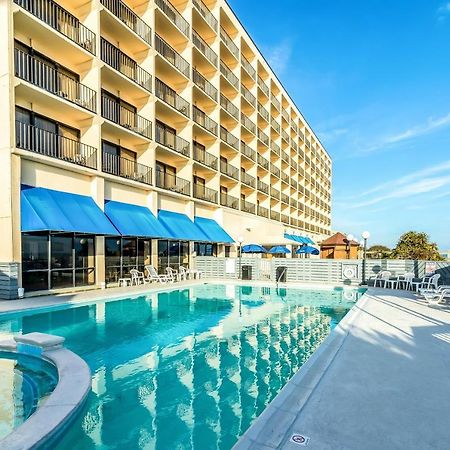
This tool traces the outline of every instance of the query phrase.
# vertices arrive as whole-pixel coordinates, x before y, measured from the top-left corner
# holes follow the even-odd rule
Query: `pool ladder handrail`
[[[281,273],[277,276],[277,273],[276,276],[276,284],[277,290],[279,285],[279,280],[282,278],[285,273],[286,273],[287,269],[288,268],[284,267]]]

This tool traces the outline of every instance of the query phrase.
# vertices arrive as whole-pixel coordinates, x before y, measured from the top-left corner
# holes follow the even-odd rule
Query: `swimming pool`
[[[40,311],[0,316],[0,334],[37,331],[65,336],[67,347],[85,359],[92,370],[92,391],[84,412],[60,442],[60,448],[106,449],[133,448],[178,449],[230,449],[237,440],[345,315],[363,291],[353,290],[306,290],[206,284],[189,288],[149,294],[134,298]]]

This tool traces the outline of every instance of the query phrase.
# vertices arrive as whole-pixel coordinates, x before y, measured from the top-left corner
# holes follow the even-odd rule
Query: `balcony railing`
[[[232,116],[237,120],[239,120],[239,108],[237,107],[228,99],[221,93],[220,96],[220,105]]]
[[[267,134],[266,134],[261,130],[258,127],[258,131],[257,134],[258,138],[262,143],[268,147],[269,147],[270,143],[270,140]]]
[[[194,160],[207,166],[215,170],[219,169],[218,168],[218,158],[197,145],[194,145],[193,150],[193,156]]]
[[[217,20],[208,8],[203,2],[202,0],[193,0],[193,3],[195,7],[202,16],[211,27],[217,32],[218,30],[218,22]]]
[[[272,103],[276,110],[280,111],[281,108],[281,104],[279,100],[273,95],[271,97]]]
[[[79,22],[79,19],[74,16],[53,0],[14,0],[14,2],[57,31],[89,52],[95,55],[96,45],[96,34]]]
[[[264,81],[259,75],[258,77],[258,85],[264,94],[269,98],[270,90],[266,83]]]
[[[284,172],[281,172],[281,177],[282,181],[283,181],[288,184],[289,184],[290,178],[289,174]]]
[[[170,2],[169,0],[155,0],[156,5],[162,10],[173,24],[184,34],[188,37],[190,37],[190,25]]]
[[[156,174],[156,186],[160,188],[165,189],[177,193],[185,195],[190,196],[190,185],[191,185],[190,181],[184,179],[172,174],[161,171],[157,169],[155,172]]]
[[[245,172],[241,171],[241,181],[248,186],[255,188],[256,184],[256,178],[250,175]]]
[[[256,126],[242,111],[241,113],[241,121],[244,126],[251,132],[254,134],[256,134]]]
[[[217,122],[216,122],[207,116],[204,112],[194,105],[193,108],[193,119],[196,123],[204,128],[216,136],[218,135],[218,126]]]
[[[101,60],[146,90],[151,92],[152,78],[151,74],[138,65],[135,61],[116,47],[102,37],[101,40]]]
[[[241,141],[241,153],[249,158],[253,161],[255,162],[256,160],[256,151],[254,150],[243,141]]]
[[[245,200],[241,199],[241,211],[243,211],[249,213],[255,214],[256,209],[256,205]]]
[[[176,91],[171,88],[163,82],[157,78],[155,80],[155,93],[156,97],[172,107],[179,112],[188,118],[190,115],[190,104],[186,100],[176,93]]]
[[[207,43],[203,40],[199,34],[194,31],[192,33],[192,41],[194,45],[214,66],[217,66],[218,62],[218,56]]]
[[[287,110],[283,109],[282,112],[282,116],[286,121],[287,122],[289,123],[289,114]]]
[[[280,199],[280,191],[276,189],[271,186],[270,189],[270,195],[274,198],[278,200]]]
[[[276,211],[270,210],[270,218],[273,220],[279,221],[280,219],[280,213]]]
[[[298,201],[292,198],[290,200],[290,205],[296,209],[298,209]]]
[[[256,81],[256,70],[246,58],[243,54],[241,57],[241,61],[242,65],[252,79]]]
[[[61,160],[94,169],[97,169],[97,149],[93,147],[55,133],[18,121],[16,121],[16,147],[22,149]]]
[[[194,84],[215,101],[217,102],[218,98],[218,90],[201,74],[197,70],[193,68],[193,80]]]
[[[290,180],[290,185],[295,189],[297,189],[298,185],[297,181],[292,178]]]
[[[269,185],[266,183],[260,180],[257,180],[257,186],[258,190],[266,194],[269,194]]]
[[[257,208],[257,215],[265,218],[269,218],[269,209],[258,205]]]
[[[156,142],[177,152],[187,157],[190,157],[190,143],[186,140],[178,136],[160,124],[156,122],[155,131],[155,138]]]
[[[205,186],[200,184],[194,183],[193,186],[193,196],[198,199],[206,201],[213,203],[217,203],[218,199],[218,192]]]
[[[294,120],[295,119],[291,119],[291,126],[293,130],[294,130],[297,135],[298,132],[298,127]]]
[[[119,103],[104,95],[102,95],[101,112],[102,117],[115,123],[125,128],[143,136],[149,139],[152,137],[152,122],[145,118],[124,107]]]
[[[239,139],[236,137],[222,126],[220,128],[220,138],[226,143],[235,149],[235,150],[239,150]]]
[[[280,177],[280,169],[273,164],[271,162],[270,167],[270,172],[274,175],[278,177]]]
[[[289,144],[289,137],[288,133],[284,130],[282,128],[281,132],[281,136],[284,141]]]
[[[257,156],[257,161],[259,165],[267,170],[269,170],[270,162],[264,157],[258,153]]]
[[[272,118],[271,123],[272,128],[278,133],[280,133],[281,129],[281,127],[279,123],[277,122],[275,118]]]
[[[223,61],[220,61],[220,71],[221,73],[230,84],[238,90],[239,90],[239,79]]]
[[[289,205],[289,196],[287,194],[283,193],[282,192],[280,197],[282,202],[288,205]]]
[[[232,39],[225,30],[221,27],[220,30],[220,34],[221,38],[225,45],[230,51],[237,60],[239,60],[239,49]]]
[[[262,104],[258,102],[258,107],[257,105],[258,112],[261,116],[266,122],[269,122],[270,118],[269,112],[267,110]]]
[[[281,150],[280,146],[273,141],[271,141],[271,146],[270,144],[271,149],[276,155],[280,156],[281,152]]]
[[[138,36],[151,46],[151,28],[121,0],[101,0],[101,4],[105,7],[122,22]]]
[[[281,222],[285,223],[283,224],[288,224],[290,223],[289,216],[284,214],[281,214]]]
[[[126,158],[104,152],[102,155],[102,171],[114,175],[124,178],[144,183],[150,185],[152,184],[152,169],[147,166]]]
[[[239,169],[222,160],[220,162],[220,172],[236,180],[239,180]]]
[[[96,95],[95,91],[57,70],[43,61],[23,52],[16,48],[15,51],[15,72],[16,76],[59,97],[84,108],[92,112],[96,112]]]
[[[174,49],[163,39],[159,35],[155,34],[155,47],[156,51],[160,54],[173,66],[177,69],[188,78],[190,77],[190,64]]]
[[[254,107],[256,107],[257,101],[255,96],[243,85],[241,85],[241,93],[242,95],[247,101],[249,103]]]
[[[281,156],[282,160],[288,164],[290,163],[290,158],[289,156],[285,151],[281,151]]]
[[[223,206],[229,207],[235,209],[239,209],[239,199],[230,195],[226,193],[220,193],[220,204]]]

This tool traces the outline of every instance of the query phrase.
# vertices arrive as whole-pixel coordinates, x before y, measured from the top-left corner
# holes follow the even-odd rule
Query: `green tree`
[[[382,245],[372,245],[367,251],[367,255],[369,258],[378,259],[384,259],[389,258],[392,252],[392,250],[386,246]]]
[[[424,260],[435,261],[444,260],[439,253],[437,245],[429,241],[429,237],[426,233],[422,232],[409,231],[401,236],[397,244],[392,253],[392,257],[398,259]]]

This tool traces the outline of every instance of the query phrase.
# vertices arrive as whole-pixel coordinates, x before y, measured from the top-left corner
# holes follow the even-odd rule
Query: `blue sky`
[[[427,0],[366,1],[352,0],[338,2],[330,0],[289,0],[267,1],[229,0],[230,4],[291,95],[333,159],[333,229],[359,235],[366,229],[371,232],[370,244],[380,243],[393,246],[401,233],[412,229],[426,232],[443,249],[450,249],[450,1]],[[266,19],[270,10],[270,22]]]

